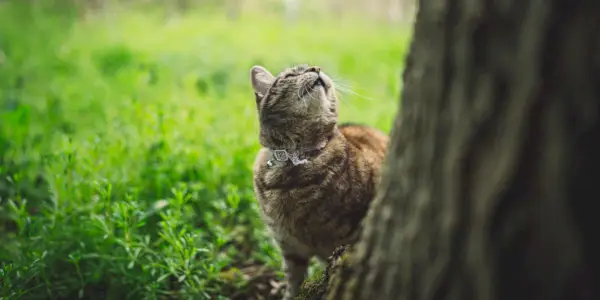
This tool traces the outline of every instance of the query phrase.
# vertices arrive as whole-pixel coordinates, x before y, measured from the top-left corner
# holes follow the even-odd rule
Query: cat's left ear
[[[253,66],[250,71],[251,79],[251,83],[255,93],[260,97],[264,96],[271,85],[274,81],[275,77],[267,70],[261,66]]]

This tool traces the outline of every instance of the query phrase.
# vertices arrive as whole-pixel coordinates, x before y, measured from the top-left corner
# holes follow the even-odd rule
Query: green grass
[[[254,99],[249,84],[249,67],[262,63],[274,73],[297,62],[320,65],[327,73],[362,96],[343,92],[340,120],[366,123],[388,131],[397,110],[401,70],[408,38],[407,30],[360,22],[350,23],[314,21],[296,26],[284,25],[275,18],[245,16],[235,23],[216,16],[195,14],[169,22],[154,15],[131,11],[105,19],[73,21],[60,14],[34,13],[0,3],[0,47],[7,57],[0,61],[0,299],[157,299],[162,298],[227,299],[235,287],[243,288],[245,282],[222,275],[225,269],[261,263],[279,269],[279,255],[260,222],[252,190],[251,165],[259,147]]]

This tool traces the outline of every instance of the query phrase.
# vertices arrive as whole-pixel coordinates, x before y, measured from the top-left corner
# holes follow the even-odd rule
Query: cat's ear
[[[255,93],[259,96],[262,97],[265,95],[270,86],[274,81],[275,77],[267,70],[263,67],[259,66],[252,66],[250,73],[251,79],[251,83]]]

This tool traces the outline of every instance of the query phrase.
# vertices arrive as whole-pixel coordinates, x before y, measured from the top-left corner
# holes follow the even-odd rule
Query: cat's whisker
[[[301,98],[302,100],[301,93],[303,87],[300,87],[297,91],[297,96],[300,100]]]
[[[370,101],[376,101],[376,99],[368,97],[366,97],[350,89],[338,88],[335,89],[339,91],[339,92],[344,93],[351,94],[360,98]]]
[[[345,82],[341,82],[333,80],[331,81],[335,82],[333,83],[340,86],[349,87],[350,87],[350,83]]]
[[[346,91],[350,90],[350,88],[341,86],[336,86],[336,90],[343,92],[348,92]]]
[[[312,94],[310,94],[311,99],[317,101],[318,99]]]
[[[338,97],[341,101],[342,102],[352,103],[346,100],[345,95],[348,94],[344,91],[337,88],[336,89],[336,93]]]
[[[306,110],[308,109],[308,104],[305,98],[306,97],[301,97],[300,95],[305,93],[306,89],[307,91],[307,86],[303,86],[299,89],[298,90],[298,96],[302,101]]]
[[[341,101],[342,102],[346,102],[345,98],[344,97],[343,93],[338,93],[339,98]]]
[[[352,89],[352,87],[350,83],[346,84],[338,79],[332,79],[332,80],[334,83],[335,87],[341,91],[355,94],[359,95]]]
[[[335,86],[341,88],[345,90],[352,90],[352,86],[351,85],[347,85],[339,83],[335,83],[334,81]]]
[[[343,86],[337,85],[335,86],[336,90],[341,90],[339,91],[347,92],[348,90],[352,90],[350,89],[352,88]]]
[[[331,77],[330,78],[333,82],[337,84],[342,84],[350,82],[341,78],[337,78]]]
[[[336,86],[336,90],[338,90],[345,93],[349,93],[353,92],[353,89],[351,87],[341,86]]]
[[[308,85],[307,87],[306,85],[305,90],[306,92],[305,93],[309,96],[309,100],[312,101],[316,100],[315,99],[314,95],[308,91],[309,89]],[[309,102],[305,102],[306,104],[306,109],[308,109]]]

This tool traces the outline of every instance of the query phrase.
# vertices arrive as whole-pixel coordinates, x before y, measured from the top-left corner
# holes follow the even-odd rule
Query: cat
[[[286,287],[283,300],[291,300],[296,296],[305,278],[310,258],[315,257],[323,263],[338,246],[356,242],[360,234],[362,221],[375,194],[389,139],[387,135],[372,127],[354,123],[338,124],[338,102],[334,82],[317,66],[297,65],[274,76],[262,66],[252,66],[250,73],[252,87],[254,91],[260,127],[259,140],[262,147],[257,154],[253,168],[253,186],[263,220],[281,250]]]

